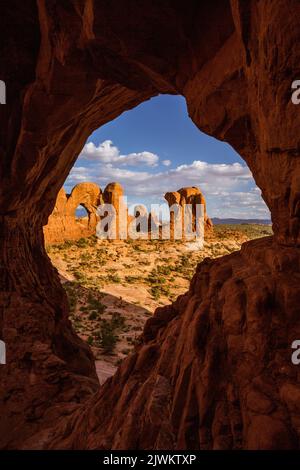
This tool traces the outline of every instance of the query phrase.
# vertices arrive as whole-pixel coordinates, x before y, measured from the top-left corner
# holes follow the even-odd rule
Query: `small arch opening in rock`
[[[87,219],[88,221],[89,213],[85,207],[84,206],[84,205],[79,204],[75,211],[75,216],[76,220],[81,220],[82,222],[82,219]]]

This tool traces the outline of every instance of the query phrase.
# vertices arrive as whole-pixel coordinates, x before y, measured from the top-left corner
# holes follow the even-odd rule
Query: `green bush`
[[[131,284],[139,280],[140,278],[138,276],[134,276],[128,275],[129,276],[125,276],[125,281],[130,284]]]
[[[88,306],[90,310],[95,310],[100,314],[101,314],[105,311],[106,307],[104,304],[103,304],[91,294],[89,294],[88,299]]]
[[[83,248],[88,246],[89,245],[88,240],[87,240],[84,238],[80,238],[80,239],[76,241],[76,246],[80,248]]]
[[[88,319],[91,320],[96,320],[98,317],[98,312],[96,311],[92,311],[89,315]]]
[[[172,271],[170,266],[166,265],[161,265],[163,266],[157,266],[157,273],[164,275],[169,275],[171,272]]]
[[[100,344],[105,354],[108,354],[112,353],[115,348],[117,340],[117,336],[115,334],[114,329],[111,323],[106,320],[102,320],[100,330],[98,334],[100,340]]]
[[[113,329],[122,329],[125,325],[125,318],[118,312],[113,312],[112,316],[111,323]]]
[[[116,283],[120,283],[121,281],[121,279],[118,274],[109,274],[107,277],[108,281],[111,282]]]

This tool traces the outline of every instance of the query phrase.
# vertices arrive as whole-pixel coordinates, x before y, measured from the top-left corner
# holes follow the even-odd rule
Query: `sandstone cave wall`
[[[299,109],[291,101],[291,83],[299,77],[300,49],[300,3],[296,0],[139,1],[58,1],[10,0],[1,3],[1,50],[0,75],[7,85],[7,104],[0,107],[0,334],[7,346],[7,366],[1,366],[0,385],[0,448],[124,448],[187,448],[254,448],[258,449],[299,448],[299,370],[290,361],[290,341],[299,336],[300,218]],[[189,291],[172,305],[158,310],[145,327],[144,336],[136,350],[120,367],[116,376],[99,389],[91,350],[74,333],[69,320],[67,298],[44,249],[43,228],[54,208],[57,195],[85,142],[93,130],[159,93],[181,94],[185,97],[190,117],[200,130],[232,145],[246,161],[272,214],[274,237],[246,244],[241,251],[214,261],[205,261],[198,266]]]

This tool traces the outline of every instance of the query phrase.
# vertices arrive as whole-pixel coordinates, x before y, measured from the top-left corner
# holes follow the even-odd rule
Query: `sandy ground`
[[[59,272],[62,283],[68,295],[70,306],[70,318],[79,336],[90,345],[94,354],[98,373],[101,383],[109,376],[113,374],[118,363],[129,354],[139,340],[144,324],[158,306],[167,305],[187,290],[197,264],[207,257],[214,258],[239,250],[242,243],[250,239],[271,234],[271,227],[254,225],[223,226],[215,226],[214,233],[206,238],[203,249],[193,243],[162,241],[108,241],[98,240],[94,237],[64,244],[47,247],[49,256]]]
[[[101,385],[110,377],[115,373],[117,368],[109,363],[105,361],[101,360],[96,360],[98,361],[95,361],[97,376],[98,374],[99,381]]]

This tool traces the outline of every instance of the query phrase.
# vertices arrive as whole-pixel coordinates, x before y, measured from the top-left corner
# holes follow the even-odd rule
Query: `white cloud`
[[[115,167],[111,164],[101,164],[97,163],[86,167],[74,167],[71,172],[69,178],[70,184],[74,178],[78,179],[83,178],[86,180],[97,181],[104,183],[114,180],[118,181],[122,184],[128,184],[128,192],[134,194],[158,195],[168,191],[174,191],[183,186],[190,186],[195,185],[199,186],[207,193],[214,193],[218,188],[218,192],[228,190],[234,190],[242,184],[247,184],[252,178],[250,171],[247,167],[238,163],[230,164],[212,164],[200,161],[195,161],[191,164],[187,165],[181,165],[173,169],[152,173],[145,171],[138,171]]]
[[[163,160],[162,163],[163,165],[168,167],[169,166],[171,165],[171,160],[165,159],[167,160]]]
[[[157,155],[153,153],[148,151],[144,151],[136,153],[130,153],[125,155],[121,155],[118,147],[114,146],[111,140],[106,140],[97,146],[92,142],[86,143],[79,157],[79,158],[94,161],[113,164],[135,166],[140,165],[151,166],[149,167],[157,166],[159,159]]]
[[[245,218],[268,219],[271,217],[268,209],[261,196],[259,188],[253,187],[248,191],[232,191],[234,192],[217,193],[210,198],[210,209],[215,217],[225,218],[226,217]]]
[[[175,191],[185,186],[198,186],[203,192],[206,197],[209,216],[224,217],[255,218],[269,218],[269,212],[260,194],[260,190],[256,186],[251,173],[248,167],[239,163],[217,164],[196,160],[189,164],[183,164],[171,169],[167,168],[159,171],[152,169],[140,170],[123,168],[127,165],[135,165],[142,164],[146,167],[155,167],[159,157],[153,158],[148,155],[155,155],[148,152],[135,153],[122,156],[117,148],[109,141],[105,141],[97,147],[92,143],[86,144],[79,158],[79,166],[75,166],[71,171],[66,183],[69,189],[79,182],[86,181],[97,182],[103,189],[109,182],[117,181],[123,185],[126,195],[140,203],[157,202],[162,202],[164,193],[168,191]]]

